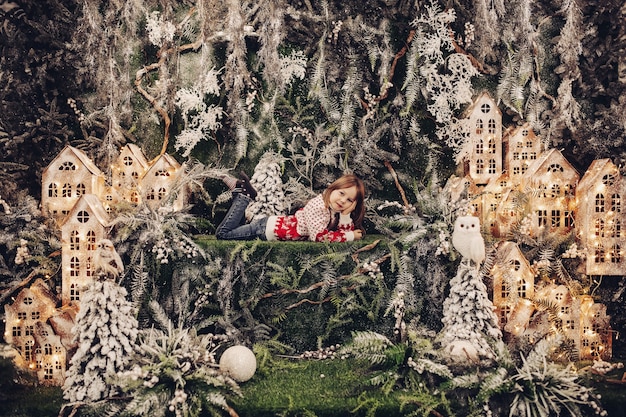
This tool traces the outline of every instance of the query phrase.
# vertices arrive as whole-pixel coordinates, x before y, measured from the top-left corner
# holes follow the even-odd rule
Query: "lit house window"
[[[484,170],[484,162],[482,159],[478,159],[476,162],[476,173],[478,174],[482,174]]]
[[[605,186],[610,186],[614,185],[615,181],[615,176],[611,174],[608,174],[603,177],[602,181]]]
[[[611,249],[611,262],[614,263],[621,263],[621,249],[619,245],[615,244]]]
[[[510,291],[508,285],[505,285],[507,284],[503,282],[501,286],[501,297],[504,299],[508,298],[510,295]]]
[[[92,251],[96,250],[96,233],[92,230],[91,230],[87,232],[87,250]]]
[[[77,213],[77,217],[78,222],[83,223],[87,223],[89,220],[90,216],[88,212],[83,210]]]
[[[484,127],[483,120],[481,119],[477,119],[476,122],[476,128],[475,133],[478,134],[482,134],[483,132]]]
[[[527,284],[523,279],[519,279],[521,280],[518,280],[518,285],[517,292],[519,297],[522,298],[526,298],[527,296]]]
[[[80,298],[80,293],[78,289],[78,285],[76,284],[71,284],[70,289],[70,300],[73,301],[78,301]]]
[[[551,164],[548,168],[548,172],[554,173],[559,172],[564,172],[564,171],[563,167],[559,164]]]
[[[605,223],[603,219],[596,219],[595,222],[595,235],[598,237],[604,237],[605,225]]]
[[[71,232],[70,237],[70,243],[69,248],[70,250],[75,251],[79,250],[80,240],[78,231],[73,231]]]
[[[611,210],[615,212],[620,213],[621,211],[621,200],[620,195],[615,193],[611,195]]]
[[[604,195],[599,193],[600,194],[596,194],[595,199],[595,212],[597,213],[601,213],[605,211],[605,204]]]
[[[604,248],[600,247],[596,248],[594,256],[594,262],[597,263],[604,263],[605,261],[605,253]]]
[[[71,197],[72,189],[71,185],[67,183],[64,183],[62,187],[62,197],[66,198],[70,198]]]
[[[58,195],[58,189],[56,184],[54,183],[53,183],[49,185],[48,190],[48,197],[57,197]]]
[[[70,276],[75,277],[79,276],[80,272],[80,263],[78,258],[76,257],[72,257],[70,261]]]
[[[479,139],[476,144],[476,153],[478,154],[482,154],[483,152],[483,140],[481,139]]]
[[[536,224],[540,227],[545,226],[547,226],[547,210],[537,210],[537,219],[538,223]]]
[[[72,171],[76,170],[76,165],[73,163],[69,161],[65,161],[67,162],[63,162],[59,167],[59,170],[64,171]]]

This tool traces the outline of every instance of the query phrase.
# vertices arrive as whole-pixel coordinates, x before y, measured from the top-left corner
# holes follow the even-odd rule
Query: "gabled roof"
[[[532,137],[538,138],[538,136],[531,127],[529,122],[525,122],[524,124],[520,126],[512,127],[507,128],[505,132],[503,134],[503,141],[507,141],[514,137],[518,135],[521,131],[526,130],[529,132],[529,136],[534,136]]]
[[[517,244],[517,243],[510,241],[504,241],[498,246],[496,254],[496,258],[501,261],[509,258],[513,258],[521,260],[529,270],[530,268],[530,264]]]
[[[156,159],[146,171],[143,178],[147,178],[153,172],[158,170],[171,168],[174,169],[179,169],[181,166],[179,162],[169,154],[163,154]]]
[[[91,174],[98,176],[104,175],[102,172],[84,152],[74,147],[67,145],[52,161],[44,171],[44,172],[48,170],[48,168],[56,164],[57,161],[64,159],[69,155],[72,155],[76,157]]]
[[[467,117],[474,112],[478,105],[486,101],[490,101],[492,105],[493,103],[493,108],[497,111],[500,116],[501,112],[495,100],[491,96],[488,92],[484,91],[475,98],[471,104],[467,107],[463,113],[463,117]]]
[[[125,150],[146,170],[149,166],[148,161],[144,153],[140,147],[134,144],[125,145],[120,154],[120,156],[124,154]]]
[[[594,160],[589,167],[583,176],[578,185],[577,189],[584,189],[590,186],[595,184],[599,184],[602,179],[601,176],[605,174],[610,171],[612,173],[618,173],[617,167],[615,165],[609,158]]]
[[[70,212],[63,221],[62,226],[63,226],[67,223],[69,219],[73,217],[78,210],[83,210],[88,207],[91,212],[96,218],[101,225],[105,226],[109,224],[109,219],[105,209],[100,201],[96,195],[90,194],[83,194],[80,198],[72,208]]]
[[[531,180],[543,175],[541,172],[543,169],[547,170],[549,164],[557,162],[562,166],[564,170],[571,170],[575,175],[579,177],[579,175],[577,171],[571,164],[562,154],[559,150],[552,148],[542,153],[536,161],[529,166],[528,170],[522,175],[523,179]]]

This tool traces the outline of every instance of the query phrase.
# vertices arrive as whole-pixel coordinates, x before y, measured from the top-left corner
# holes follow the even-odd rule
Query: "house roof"
[[[543,175],[542,170],[547,170],[549,164],[556,163],[560,164],[565,170],[569,170],[579,178],[579,174],[577,171],[571,164],[562,154],[559,150],[553,148],[541,153],[538,159],[533,162],[522,176],[523,180],[532,180],[542,176]]]
[[[467,117],[474,112],[478,105],[483,103],[488,100],[493,106],[493,107],[497,112],[500,116],[502,114],[495,100],[491,96],[488,92],[484,91],[475,98],[471,104],[467,107],[463,113],[463,117]]]
[[[44,171],[44,173],[52,166],[56,165],[57,161],[65,159],[68,155],[72,155],[76,157],[91,174],[98,176],[104,175],[102,172],[85,153],[77,148],[67,145],[52,161]]]
[[[73,218],[74,214],[78,211],[84,209],[88,207],[91,212],[97,218],[98,222],[104,226],[108,225],[109,219],[105,209],[100,201],[96,195],[92,194],[83,194],[80,198],[72,208],[70,212],[63,221],[62,226],[66,224],[70,218]]]
[[[577,189],[580,190],[586,189],[593,185],[600,183],[601,179],[601,176],[609,171],[617,173],[617,168],[613,162],[609,158],[594,160],[589,167],[583,176],[578,185]]]
[[[170,168],[175,169],[179,169],[181,166],[179,162],[169,154],[163,154],[154,161],[144,174],[144,178],[148,178],[151,174],[158,170],[166,169]]]
[[[144,169],[148,169],[149,165],[148,161],[144,153],[140,147],[134,144],[128,144],[121,150],[120,156],[126,152],[132,156]]]

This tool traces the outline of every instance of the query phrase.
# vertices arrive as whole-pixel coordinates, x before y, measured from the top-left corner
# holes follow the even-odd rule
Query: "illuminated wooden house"
[[[39,321],[35,323],[34,338],[34,368],[40,382],[44,385],[50,385],[61,386],[65,379],[65,371],[67,364],[67,352],[61,341],[61,336],[55,334],[51,326],[43,321]]]
[[[483,93],[469,106],[465,113],[466,124],[467,128],[468,152],[465,171],[478,186],[486,184],[491,180],[497,178],[502,174],[503,167],[502,160],[502,115],[496,103],[488,93]]]
[[[140,181],[149,167],[148,161],[143,152],[137,145],[132,144],[128,144],[121,149],[120,154],[116,161],[112,167],[112,180],[111,178],[112,187],[122,199],[133,204],[140,204]],[[102,202],[104,203],[106,208],[106,202]]]
[[[505,209],[504,203],[513,186],[508,174],[506,172],[496,178],[493,178],[490,182],[481,189],[479,193],[472,202],[478,216],[481,220],[481,224],[489,231],[492,236],[497,237],[505,236],[506,230],[501,230],[505,224],[503,222],[502,213]]]
[[[91,282],[94,271],[92,262],[97,242],[106,237],[106,228],[108,224],[108,216],[98,197],[92,194],[84,194],[72,208],[69,214],[61,225],[62,247],[62,305],[77,304],[80,300],[81,289]]]
[[[174,210],[181,210],[184,206],[186,202],[185,190],[175,190],[179,177],[183,172],[183,168],[171,155],[165,154],[159,157],[148,169],[141,180],[141,197],[143,201],[152,208],[156,208],[164,204],[168,198],[172,198],[171,205]]]
[[[531,219],[531,235],[536,236],[545,231],[556,232],[566,232],[575,226],[574,219],[576,208],[575,190],[580,177],[577,171],[557,149],[551,149],[541,154],[528,169],[525,174],[521,177],[519,189],[528,196],[528,202]]]
[[[577,235],[582,247],[587,250],[586,265],[586,275],[625,275],[626,263],[624,259],[624,249],[626,245],[626,237],[622,227],[626,222],[626,213],[621,207],[621,197],[626,193],[626,183],[621,176],[617,167],[608,158],[593,161],[578,185],[576,192],[577,208]]]
[[[493,303],[502,328],[507,328],[508,320],[513,309],[520,303],[527,303],[527,299],[532,299],[534,295],[534,273],[528,261],[521,251],[516,243],[508,241],[502,243],[497,247],[496,259],[490,272],[493,282]],[[509,326],[508,331],[515,334],[519,334],[525,327],[525,321],[520,328],[515,328],[515,323]]]
[[[46,283],[42,279],[38,279],[28,288],[22,289],[17,295],[13,303],[4,305],[5,310],[6,326],[4,337],[6,343],[13,346],[20,354],[16,359],[16,365],[37,371],[40,382],[47,385],[59,385],[63,382],[66,363],[66,349],[46,322],[57,314],[57,299]]]
[[[505,151],[504,169],[514,183],[519,183],[522,177],[542,152],[542,144],[540,139],[530,127],[528,123],[516,128],[508,130],[503,137],[503,144]]]
[[[105,185],[105,176],[97,166],[80,150],[71,146],[66,146],[46,168],[42,174],[42,196],[41,201],[42,211],[45,216],[51,216],[59,220],[63,219],[83,194],[90,194],[101,195]]]
[[[594,302],[591,296],[587,295],[580,296],[580,317],[581,321],[580,336],[580,346],[579,350],[581,359],[595,359],[600,358],[607,360],[611,358],[612,354],[612,331],[610,327],[610,317],[606,313],[606,305]]]

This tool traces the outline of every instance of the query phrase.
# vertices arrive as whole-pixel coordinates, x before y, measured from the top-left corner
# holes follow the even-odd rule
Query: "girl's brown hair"
[[[350,214],[355,227],[355,229],[363,229],[362,225],[365,214],[365,206],[364,202],[366,193],[363,181],[354,174],[345,174],[329,185],[323,193],[323,197],[326,207],[328,207],[330,195],[334,190],[349,188],[355,185],[356,189],[356,204],[355,208]]]

